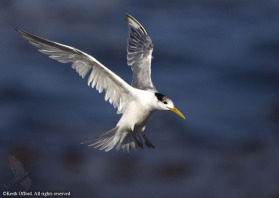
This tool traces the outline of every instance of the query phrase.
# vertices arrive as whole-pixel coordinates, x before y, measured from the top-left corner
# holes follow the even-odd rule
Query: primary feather
[[[105,89],[105,99],[111,103],[115,107],[113,108],[118,108],[118,113],[123,113],[125,110],[125,108],[131,100],[133,96],[133,88],[129,85],[117,75],[103,65],[93,57],[75,48],[55,42],[33,35],[22,30],[17,29],[18,32],[33,45],[39,48],[39,51],[45,54],[49,55],[49,57],[63,63],[72,63],[72,68],[76,70],[79,75],[83,78],[91,71],[91,72],[88,78],[88,85],[93,88],[95,87],[100,93]]]
[[[128,24],[129,28],[129,34],[127,50],[127,63],[131,68],[133,72],[133,77],[132,86],[143,90],[152,89],[156,90],[151,80],[151,63],[153,47],[152,41],[150,37],[144,28],[135,18],[128,14],[126,14],[127,18],[125,19]]]

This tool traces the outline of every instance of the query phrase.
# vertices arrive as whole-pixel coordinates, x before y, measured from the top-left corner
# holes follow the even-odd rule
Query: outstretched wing
[[[151,80],[151,61],[152,57],[153,45],[150,37],[144,28],[135,18],[128,14],[126,14],[127,18],[124,18],[128,24],[129,28],[129,34],[127,50],[127,64],[132,67],[133,75],[132,86],[136,88],[144,90],[149,89],[155,89]]]
[[[91,70],[91,72],[88,78],[88,86],[95,87],[100,93],[105,89],[105,100],[113,104],[114,108],[118,108],[118,113],[123,113],[131,100],[131,97],[133,97],[133,88],[123,80],[117,75],[103,65],[93,57],[75,48],[45,39],[39,37],[18,29],[16,29],[19,33],[33,45],[39,48],[39,51],[45,54],[49,55],[49,57],[63,63],[72,63],[72,68],[76,70],[83,79]]]

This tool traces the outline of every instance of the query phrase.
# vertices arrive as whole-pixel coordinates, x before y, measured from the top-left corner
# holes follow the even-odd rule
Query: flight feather
[[[128,14],[126,14],[126,19],[125,19],[128,24],[129,28],[129,34],[127,50],[127,64],[132,67],[133,75],[132,86],[144,90],[151,89],[155,89],[151,79],[151,63],[153,47],[152,41],[150,37],[144,28],[135,18]]]
[[[48,40],[39,37],[18,29],[16,29],[19,33],[33,45],[39,48],[39,51],[45,54],[49,55],[49,57],[63,63],[72,63],[72,68],[76,70],[79,75],[83,78],[91,71],[91,72],[88,78],[88,85],[93,88],[95,87],[100,93],[105,89],[105,99],[111,103],[114,107],[118,109],[118,113],[122,113],[125,111],[125,107],[128,107],[130,102],[133,95],[132,87],[123,80],[117,75],[103,65],[93,57],[75,48],[55,42]]]

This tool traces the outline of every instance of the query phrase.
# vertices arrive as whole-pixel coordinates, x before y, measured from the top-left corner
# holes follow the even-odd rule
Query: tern
[[[122,115],[116,127],[94,139],[84,142],[89,146],[93,146],[102,150],[109,151],[115,147],[117,150],[121,149],[128,152],[132,149],[144,148],[144,145],[149,148],[155,148],[153,144],[148,140],[145,134],[145,130],[148,119],[156,110],[170,110],[185,119],[184,115],[175,107],[173,101],[168,97],[158,92],[154,86],[151,79],[151,64],[153,48],[153,44],[151,39],[147,32],[144,28],[135,18],[127,13],[125,19],[129,28],[129,33],[127,51],[127,64],[130,66],[133,73],[133,77],[131,86],[116,74],[106,67],[93,57],[82,51],[72,47],[45,39],[31,34],[20,29],[16,29],[19,33],[33,45],[39,48],[39,51],[47,55],[51,58],[63,63],[71,63],[73,68],[83,79],[90,72],[88,79],[88,86],[95,87],[100,93],[105,90],[105,100],[110,102],[117,109],[117,113]]]

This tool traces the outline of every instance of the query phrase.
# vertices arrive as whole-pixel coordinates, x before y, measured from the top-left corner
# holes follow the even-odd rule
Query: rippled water
[[[138,2],[114,1],[61,1],[57,2],[41,1],[21,1],[3,0],[0,4],[0,50],[1,64],[0,71],[0,187],[13,178],[9,156],[15,156],[27,172],[32,183],[30,191],[71,191],[72,197],[148,197],[216,197],[260,197],[271,198],[279,196],[279,159],[278,155],[279,125],[279,55],[279,3],[275,1],[224,1],[220,0],[206,1],[142,1]],[[158,90],[172,98],[175,104],[186,115],[186,121],[169,112],[156,112],[151,118],[147,127],[147,134],[157,149],[126,153],[114,151],[106,153],[80,145],[82,141],[92,138],[114,127],[120,117],[109,103],[104,102],[103,96],[91,88],[67,65],[51,60],[31,46],[14,31],[14,26],[48,39],[76,47],[90,54],[127,81],[131,81],[132,73],[126,65],[126,43],[128,28],[123,19],[126,12],[134,16],[144,25],[151,37],[155,46],[153,56],[152,79]],[[16,182],[9,190],[23,190],[24,186]]]

